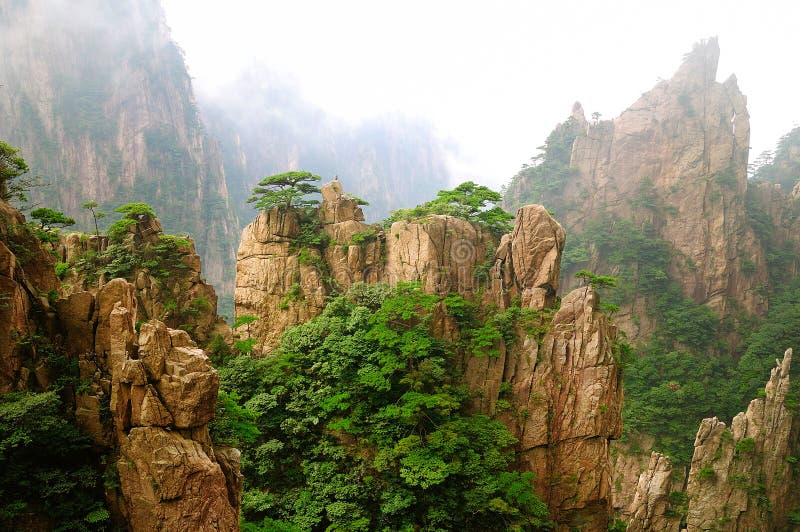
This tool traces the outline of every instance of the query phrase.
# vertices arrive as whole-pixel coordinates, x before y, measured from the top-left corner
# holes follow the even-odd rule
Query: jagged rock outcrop
[[[68,384],[60,390],[69,417],[74,413],[74,423],[94,440],[98,462],[108,459],[107,474],[117,468],[120,488],[106,487],[106,497],[114,526],[131,530],[237,530],[242,483],[237,450],[223,448],[224,459],[217,459],[206,425],[214,417],[219,379],[210,362],[185,331],[170,329],[156,319],[143,324],[138,333],[139,299],[135,286],[120,278],[111,280],[93,292],[76,291],[58,300],[59,279],[55,276],[53,258],[23,225],[25,219],[7,203],[0,201],[0,296],[9,303],[0,307],[0,333],[7,341],[0,342],[0,392],[46,390],[58,378],[70,378],[69,370],[50,365],[52,356],[78,362],[80,389]]]
[[[54,261],[52,256],[44,250],[25,225],[25,219],[17,210],[4,201],[0,200],[0,393],[7,393],[14,390],[26,390],[33,387],[31,380],[38,381],[38,387],[46,387],[46,375],[37,369],[38,360],[25,365],[23,350],[20,344],[23,339],[34,335],[37,331],[37,321],[47,321],[52,314],[50,300],[61,285],[54,273]],[[31,314],[36,313],[41,319],[33,320]]]
[[[526,206],[518,212],[513,232],[499,241],[482,227],[451,216],[431,215],[412,221],[396,221],[382,236],[377,229],[371,241],[354,242],[353,236],[372,229],[356,219],[357,212],[336,183],[325,185],[321,210],[324,229],[333,239],[320,257],[319,270],[345,272],[335,276],[345,288],[356,280],[389,282],[418,281],[427,292],[443,295],[454,292],[474,301],[506,309],[516,304],[537,314],[541,332],[531,336],[520,327],[518,344],[498,343],[499,357],[463,356],[464,380],[473,393],[475,410],[498,416],[518,438],[517,468],[537,474],[536,490],[548,504],[560,531],[579,526],[587,530],[605,530],[611,513],[611,465],[608,444],[620,434],[622,396],[620,370],[612,351],[617,330],[598,309],[598,294],[589,286],[576,289],[564,298],[558,311],[552,309],[559,283],[560,260],[565,240],[564,229],[540,206]],[[261,318],[250,331],[262,346],[274,341],[282,328],[312,316],[308,311],[303,316],[289,307],[281,310],[277,303],[287,296],[292,274],[302,293],[327,293],[328,287],[322,284],[307,286],[308,275],[290,245],[300,229],[293,213],[275,209],[261,214],[244,232],[237,267],[237,315],[251,313]],[[458,326],[436,313],[433,327],[438,336],[457,338]],[[350,238],[347,253],[341,251],[342,241]],[[364,262],[364,258],[384,257],[385,261]],[[359,277],[355,266],[369,272]]]
[[[686,509],[685,484],[687,469],[674,466],[669,457],[658,452],[651,451],[654,442],[653,438],[645,435],[635,435],[624,442],[615,440],[612,445],[612,464],[614,472],[613,505],[615,514],[623,521],[628,523],[628,531],[648,530],[678,531]]]
[[[740,92],[734,75],[722,83],[715,81],[719,54],[716,38],[697,44],[671,79],[661,81],[614,120],[586,120],[579,105],[572,109],[572,116],[548,138],[549,151],[541,167],[532,166],[515,177],[505,199],[508,205],[528,196],[554,210],[570,235],[579,241],[585,230],[597,230],[598,224],[612,229],[614,220],[632,221],[635,227],[652,227],[652,236],[667,242],[675,251],[665,272],[694,302],[707,305],[724,318],[741,310],[760,317],[767,309],[762,287],[767,281],[765,252],[748,219],[745,204],[749,142],[749,121],[745,96]],[[656,325],[647,318],[645,294],[623,304],[616,321],[631,339],[647,339]],[[572,276],[579,268],[616,275],[616,266],[605,255],[609,251],[596,247],[590,239],[583,243],[585,254],[574,255],[577,260],[564,274],[564,290],[577,285]],[[568,160],[559,155],[571,149]]]
[[[677,532],[681,527],[682,506],[683,499],[676,500],[670,495],[683,493],[682,488],[683,475],[677,480],[669,457],[656,452],[650,454],[649,462],[638,476],[638,480],[632,499],[626,507],[621,509],[622,518],[628,523],[627,530],[631,532],[646,531]]]
[[[581,526],[588,530],[601,530],[606,528],[611,507],[612,472],[609,455],[609,442],[620,435],[622,423],[621,415],[622,397],[621,373],[611,351],[616,329],[597,308],[599,298],[590,286],[572,291],[562,300],[561,307],[552,319],[552,329],[543,337],[541,347],[531,338],[527,339],[517,357],[513,375],[510,379],[515,396],[525,401],[519,405],[528,410],[528,416],[520,428],[520,460],[525,468],[537,474],[539,486],[555,520],[564,528]]]
[[[395,222],[387,231],[365,224],[356,201],[344,195],[338,181],[323,186],[323,201],[318,212],[323,231],[331,238],[323,250],[299,245],[300,221],[297,213],[278,208],[261,213],[243,232],[238,254],[235,302],[237,316],[254,315],[261,318],[242,336],[256,338],[255,352],[265,354],[276,346],[278,338],[286,327],[306,321],[322,312],[325,296],[335,291],[347,290],[354,282],[386,282],[417,281],[431,293],[475,294],[481,281],[475,275],[477,265],[487,262],[487,250],[495,244],[491,233],[474,224],[451,216],[431,215],[418,220]]]
[[[566,237],[563,229],[541,205],[529,205],[518,209],[513,232],[502,237],[495,255],[495,265],[490,276],[493,283],[492,293],[501,296],[504,308],[510,304],[512,298],[519,297],[523,307],[543,309],[552,305],[559,286],[561,259]]]
[[[115,279],[102,286],[94,298],[89,292],[76,293],[59,303],[59,311],[71,319],[62,322],[65,338],[78,338],[88,330],[94,330],[93,343],[72,345],[73,355],[79,357],[81,379],[92,383],[89,391],[77,397],[76,419],[79,427],[93,436],[98,444],[118,450],[121,504],[115,509],[132,530],[234,530],[238,528],[238,508],[230,501],[238,501],[241,485],[230,485],[226,477],[236,478],[237,472],[224,470],[216,459],[206,425],[214,416],[219,378],[203,351],[197,347],[185,331],[170,329],[157,319],[144,323],[138,333],[133,326],[137,320],[138,304],[134,286],[122,279]],[[104,423],[100,405],[107,400],[113,427]]]
[[[729,301],[735,301],[741,309],[760,316],[767,305],[755,289],[765,281],[765,259],[763,251],[747,222],[744,206],[749,144],[749,119],[745,98],[739,90],[734,75],[722,83],[715,82],[719,53],[717,39],[710,39],[695,46],[675,75],[669,81],[662,81],[614,120],[589,126],[585,136],[578,136],[573,146],[570,165],[578,169],[577,176],[566,183],[564,197],[577,200],[578,205],[564,212],[565,225],[572,230],[578,230],[600,213],[619,212],[631,209],[634,220],[652,222],[663,239],[671,243],[678,253],[671,264],[672,276],[696,302],[706,304],[724,316],[734,311]],[[757,267],[750,275],[742,272],[742,257],[748,257]],[[635,201],[644,194],[650,194],[648,205],[636,206]]]
[[[229,331],[227,325],[217,314],[218,299],[215,290],[202,276],[201,260],[195,249],[194,240],[188,237],[176,239],[164,234],[159,219],[141,215],[126,231],[127,235],[117,245],[122,247],[122,252],[138,258],[136,265],[126,273],[126,279],[134,285],[142,321],[154,319],[162,320],[172,328],[180,327],[190,331],[193,338],[202,343],[209,342],[217,333],[228,337]],[[59,259],[69,266],[64,279],[62,290],[66,295],[88,291],[94,291],[105,282],[106,275],[96,276],[96,270],[101,270],[110,261],[118,260],[119,250],[115,256],[109,255],[109,236],[72,233],[62,237],[58,249]],[[175,243],[174,249],[167,246],[162,241],[162,236]]]
[[[790,530],[789,512],[800,508],[800,495],[796,488],[796,454],[800,449],[798,428],[795,422],[797,407],[788,403],[792,350],[788,348],[782,360],[777,360],[765,389],[765,396],[753,400],[746,411],[733,418],[730,429],[716,418],[703,419],[696,437],[687,491],[689,498],[688,514],[686,520],[688,530]]]
[[[321,270],[312,263],[300,260],[300,251],[292,249],[292,242],[300,232],[300,221],[296,212],[276,207],[269,211],[261,212],[255,220],[244,229],[237,256],[235,303],[236,316],[251,315],[259,317],[259,321],[251,324],[243,334],[257,340],[253,350],[257,353],[266,353],[277,345],[277,339],[286,327],[304,322],[320,313],[324,304],[324,298],[328,293]],[[308,255],[318,257],[316,250],[307,250]]]

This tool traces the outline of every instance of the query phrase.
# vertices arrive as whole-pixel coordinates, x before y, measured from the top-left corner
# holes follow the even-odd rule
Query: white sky
[[[294,79],[304,96],[330,113],[352,121],[393,111],[430,121],[444,141],[460,148],[451,165],[455,181],[473,179],[499,188],[535,153],[555,124],[568,117],[573,101],[581,101],[588,116],[596,110],[606,118],[616,117],[661,78],[669,78],[697,40],[717,35],[721,46],[719,82],[734,72],[747,99],[751,120],[751,161],[800,122],[800,67],[800,1],[679,0],[655,1],[565,0],[541,1],[483,0],[316,0],[246,1],[162,0],[174,38],[183,49],[198,91],[210,93],[237,77],[242,70],[258,63]]]

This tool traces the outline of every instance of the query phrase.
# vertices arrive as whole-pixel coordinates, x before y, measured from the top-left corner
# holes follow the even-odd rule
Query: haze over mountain
[[[412,207],[433,197],[438,190],[447,188],[450,176],[445,163],[445,150],[429,124],[421,120],[412,120],[399,115],[376,117],[352,124],[334,116],[304,99],[298,87],[263,68],[254,68],[220,91],[200,96],[200,107],[211,134],[221,142],[230,194],[243,220],[250,218],[254,210],[246,202],[253,187],[264,177],[290,170],[307,170],[331,180],[336,175],[349,190],[370,203],[364,209],[368,220],[377,221],[385,218],[391,210]]]

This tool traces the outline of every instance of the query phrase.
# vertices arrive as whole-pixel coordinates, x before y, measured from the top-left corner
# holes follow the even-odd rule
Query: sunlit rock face
[[[715,418],[704,419],[698,429],[687,489],[689,500],[687,523],[688,530],[791,530],[789,513],[800,504],[800,494],[796,488],[797,476],[794,457],[800,448],[796,420],[797,406],[788,401],[792,352],[789,348],[781,360],[777,360],[765,388],[765,396],[752,400],[746,412],[738,413],[729,427]]]
[[[556,191],[548,192],[546,206],[554,210],[569,234],[580,234],[593,223],[612,224],[614,219],[652,225],[655,236],[668,242],[675,249],[667,273],[695,303],[706,304],[723,318],[741,310],[758,316],[766,312],[766,301],[759,289],[767,279],[764,247],[751,228],[745,208],[750,127],[746,101],[733,75],[721,83],[716,81],[719,47],[716,38],[697,44],[671,79],[661,81],[615,119],[587,121],[579,104],[573,110],[571,119],[558,128],[567,128],[573,140],[568,165],[570,174]],[[616,319],[631,339],[650,337],[654,324],[645,318],[645,302],[640,298],[623,306]],[[590,261],[564,273],[565,290],[575,286],[572,275],[578,268],[614,273],[604,254],[608,250],[590,249]],[[524,196],[531,184],[515,178],[505,200],[514,204],[514,196]]]
[[[598,309],[599,299],[593,287],[580,287],[564,297],[557,311],[554,307],[566,232],[542,206],[532,205],[519,209],[513,231],[499,239],[481,227],[451,216],[433,215],[410,221],[398,221],[385,231],[362,223],[356,204],[344,194],[338,181],[325,185],[319,214],[324,230],[332,239],[323,250],[301,260],[301,251],[292,247],[300,229],[295,212],[276,209],[262,213],[244,230],[237,268],[236,315],[253,314],[260,319],[240,334],[255,338],[258,353],[267,355],[279,342],[279,334],[288,326],[304,321],[320,312],[331,285],[322,282],[327,271],[344,289],[356,281],[397,283],[416,280],[426,292],[443,295],[457,293],[480,304],[502,310],[517,306],[537,314],[540,331],[531,335],[520,327],[515,343],[497,342],[497,356],[463,356],[458,362],[463,365],[464,381],[473,393],[473,409],[500,418],[518,438],[516,469],[536,473],[536,490],[548,504],[560,531],[582,526],[585,530],[605,530],[611,513],[611,467],[609,444],[620,434],[622,396],[620,370],[612,352],[617,330]],[[457,339],[460,333],[454,320],[439,309],[434,311],[433,331],[442,338]]]
[[[219,460],[209,437],[208,424],[215,415],[219,378],[205,353],[194,343],[186,331],[172,329],[156,319],[141,323],[140,291],[125,279],[113,279],[90,291],[72,290],[66,297],[58,297],[62,286],[54,271],[54,256],[26,231],[22,214],[0,199],[0,298],[8,303],[0,306],[0,393],[47,390],[61,375],[34,350],[24,348],[26,338],[34,337],[52,353],[64,354],[65,360],[77,362],[81,387],[67,386],[61,392],[68,413],[79,429],[91,438],[94,450],[108,461],[107,474],[116,469],[119,475],[119,487],[106,486],[106,501],[114,526],[137,531],[164,530],[237,530],[241,486],[238,451],[222,447]],[[143,225],[157,235],[160,226],[153,220]]]

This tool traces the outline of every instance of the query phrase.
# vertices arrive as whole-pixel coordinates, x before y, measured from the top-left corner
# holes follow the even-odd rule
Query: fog
[[[718,35],[722,52],[718,80],[735,72],[748,99],[752,123],[752,157],[771,147],[800,120],[796,94],[799,74],[788,59],[800,48],[800,34],[795,27],[800,17],[800,5],[794,2],[682,1],[656,3],[636,1],[494,2],[409,0],[401,2],[340,1],[256,2],[234,0],[224,3],[193,0],[163,0],[168,23],[184,52],[199,93],[211,96],[254,64],[293,80],[308,100],[327,112],[352,122],[387,113],[398,113],[431,121],[444,144],[450,146],[450,169],[454,180],[472,179],[496,186],[505,183],[535,152],[553,126],[568,116],[573,101],[581,100],[587,113],[600,112],[605,119],[615,117],[660,79],[670,77],[692,45],[702,39]]]

